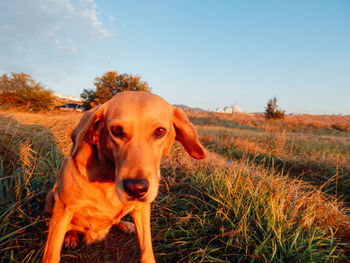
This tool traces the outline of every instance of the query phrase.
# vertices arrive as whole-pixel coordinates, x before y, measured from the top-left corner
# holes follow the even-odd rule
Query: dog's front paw
[[[66,235],[64,241],[65,246],[70,248],[74,248],[78,245],[79,241],[78,235],[76,231],[69,231]]]
[[[136,232],[135,225],[131,222],[129,222],[121,220],[118,224],[115,225],[123,232],[126,233],[134,233]]]

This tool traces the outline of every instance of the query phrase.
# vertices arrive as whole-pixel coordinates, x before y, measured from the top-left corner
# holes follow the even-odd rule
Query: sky
[[[161,96],[171,104],[181,104],[211,110],[236,103],[245,112],[263,112],[269,99],[276,97],[279,107],[289,113],[334,114],[350,114],[350,1],[326,0],[261,1],[227,0],[137,0],[0,0],[0,74],[25,72],[47,88],[62,94],[79,97],[83,89],[94,89],[93,81],[109,70],[141,76],[152,88],[152,92]]]

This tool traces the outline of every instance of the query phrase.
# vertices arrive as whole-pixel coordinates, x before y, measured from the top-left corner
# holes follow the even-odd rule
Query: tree
[[[36,82],[30,75],[23,73],[11,73],[10,78],[7,74],[3,74],[0,78],[0,104],[5,107],[15,107],[29,111],[35,111],[48,110],[52,109],[54,103],[54,99],[51,91],[44,88],[41,84]]]
[[[83,100],[83,105],[84,109],[88,109],[92,108],[93,105],[90,104],[94,104],[97,97],[96,98],[95,93],[96,91],[92,89],[84,89],[82,93],[80,95]]]
[[[92,104],[97,104],[104,103],[115,95],[120,92],[129,91],[141,91],[150,92],[151,88],[149,87],[147,82],[141,80],[141,76],[135,76],[127,74],[119,74],[114,71],[109,71],[102,76],[95,79],[94,84],[96,86],[96,90],[90,89],[84,89],[80,96],[84,101],[84,107],[87,109],[91,108]]]
[[[269,100],[267,104],[267,107],[265,107],[265,116],[266,120],[275,119],[284,119],[285,115],[285,111],[280,110],[278,107],[277,102],[277,100],[274,96],[274,98]]]

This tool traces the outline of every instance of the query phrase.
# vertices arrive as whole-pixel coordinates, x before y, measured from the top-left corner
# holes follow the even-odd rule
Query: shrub
[[[284,119],[285,115],[285,111],[278,109],[277,100],[275,97],[274,98],[269,100],[265,109],[265,116],[266,120],[275,119]]]
[[[11,73],[10,78],[7,74],[3,74],[0,78],[0,105],[6,108],[10,108],[15,107],[28,111],[44,111],[52,109],[54,101],[52,94],[52,91],[46,89],[39,83],[32,79],[30,75],[23,73]]]

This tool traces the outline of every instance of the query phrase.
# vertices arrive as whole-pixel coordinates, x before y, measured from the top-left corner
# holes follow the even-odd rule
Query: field
[[[208,112],[189,112],[187,114],[196,127],[201,141],[208,151],[208,157],[201,161],[190,159],[179,144],[175,144],[169,156],[164,159],[161,166],[163,176],[159,194],[152,208],[152,237],[157,262],[349,262],[350,254],[350,116],[325,116],[297,115],[289,116],[283,121],[265,121],[261,114],[220,114]],[[55,175],[71,145],[70,134],[80,117],[81,113],[59,113],[39,114],[2,111],[0,118],[0,262],[40,262],[47,234],[47,217],[43,213],[46,194],[55,181]],[[61,262],[139,262],[139,254],[136,236],[124,234],[113,228],[105,241],[87,247],[82,243],[75,249],[63,249]]]

